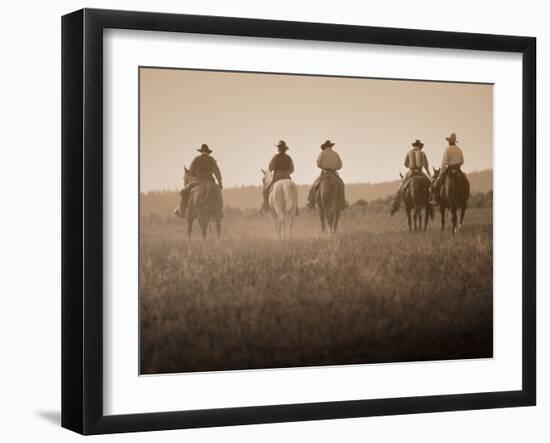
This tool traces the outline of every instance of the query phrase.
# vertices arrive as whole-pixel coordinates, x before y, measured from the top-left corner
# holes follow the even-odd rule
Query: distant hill
[[[384,198],[396,192],[400,181],[378,183],[352,183],[346,184],[346,198],[350,205],[360,199],[368,201]],[[179,202],[179,194],[174,191],[153,191],[141,194],[141,215],[146,216],[152,214],[164,215],[172,212]],[[232,188],[223,188],[224,206],[243,209],[248,208],[259,208],[262,201],[261,186],[245,186]],[[471,192],[487,192],[493,189],[493,170],[484,170],[467,173],[471,186]],[[310,185],[298,185],[299,206],[305,206]]]

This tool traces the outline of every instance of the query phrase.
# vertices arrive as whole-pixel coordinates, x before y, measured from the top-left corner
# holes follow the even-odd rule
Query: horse
[[[221,220],[223,216],[223,202],[220,187],[212,181],[206,180],[199,180],[184,166],[185,173],[184,176],[184,186],[191,184],[196,183],[189,193],[188,197],[187,212],[188,238],[191,238],[194,220],[197,219],[201,230],[202,237],[205,241],[207,235],[207,231],[210,220],[214,219],[218,238],[221,238]]]
[[[340,189],[341,183],[339,177],[333,172],[325,172],[323,174],[316,193],[316,202],[319,209],[319,213],[322,231],[324,232],[326,228],[326,224],[328,224],[330,233],[335,234],[337,229],[340,213],[345,202],[341,201],[341,194]]]
[[[430,181],[423,175],[412,175],[405,191],[402,196],[402,201],[404,202],[407,215],[409,231],[412,232],[412,227],[411,212],[414,210],[413,218],[414,222],[414,228],[415,232],[422,230],[422,210],[425,210],[423,231],[426,231],[430,217],[433,221],[433,208],[430,201]],[[400,176],[402,180],[404,179],[403,175],[400,172]]]
[[[263,175],[262,181],[264,193],[272,185],[269,195],[268,200],[270,212],[272,217],[279,240],[290,239],[292,234],[294,219],[297,213],[298,201],[298,193],[296,184],[290,179],[281,179],[272,184],[274,175],[272,171],[266,171],[262,169],[261,171]]]
[[[467,207],[467,203],[470,196],[470,184],[466,175],[458,169],[453,168],[449,168],[445,176],[444,183],[440,186],[439,190],[433,186],[440,173],[440,169],[433,168],[434,173],[433,175],[432,188],[436,202],[439,206],[441,217],[441,231],[443,232],[445,228],[445,218],[446,210],[449,209],[452,215],[452,231],[453,235],[461,231],[464,218]],[[460,208],[460,221],[458,222],[457,212]]]

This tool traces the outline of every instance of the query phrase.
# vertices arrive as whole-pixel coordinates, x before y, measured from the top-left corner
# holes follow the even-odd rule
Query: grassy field
[[[140,304],[141,373],[155,373],[320,365],[491,357],[493,352],[492,245],[492,210],[487,208],[468,210],[462,233],[453,237],[448,231],[442,235],[439,231],[439,214],[426,233],[409,233],[406,228],[406,217],[402,211],[392,218],[386,212],[364,212],[351,208],[344,213],[337,238],[320,236],[317,214],[304,210],[296,221],[294,241],[283,243],[276,240],[271,220],[253,213],[227,214],[224,220],[222,239],[200,240],[198,229],[191,241],[187,241],[183,222],[173,217],[144,217],[141,221]]]

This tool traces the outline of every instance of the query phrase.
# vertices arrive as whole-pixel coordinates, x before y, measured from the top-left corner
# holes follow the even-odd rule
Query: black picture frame
[[[83,434],[95,434],[310,420],[536,405],[536,38],[526,37],[431,31],[207,16],[83,9],[64,16],[62,20],[62,426]],[[467,393],[461,394],[263,406],[119,415],[103,415],[103,301],[102,296],[103,270],[103,30],[107,28],[309,40],[509,52],[522,54],[523,77],[522,120],[523,245],[522,252],[522,389],[515,391]]]

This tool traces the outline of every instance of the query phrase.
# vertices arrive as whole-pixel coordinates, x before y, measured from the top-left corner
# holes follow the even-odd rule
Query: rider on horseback
[[[337,171],[341,169],[343,165],[340,157],[338,153],[332,149],[335,144],[328,140],[327,140],[320,146],[322,151],[317,158],[317,167],[321,169],[321,174],[314,182],[309,192],[307,205],[310,209],[314,209],[317,191],[319,185],[322,179],[328,174],[333,174],[337,177],[340,184],[339,191],[340,194],[341,210],[345,209],[345,186]]]
[[[424,144],[418,139],[412,144],[413,148],[407,152],[404,163],[405,167],[410,168],[401,183],[391,209],[391,216],[399,209],[403,194],[410,182],[411,178],[417,175],[423,175],[428,181],[431,176],[429,169],[429,166],[427,156],[422,150]],[[423,167],[426,170],[428,177],[422,171]]]
[[[188,173],[195,178],[195,180],[187,184],[181,192],[180,206],[174,211],[176,215],[182,218],[186,217],[188,201],[191,190],[198,185],[200,181],[208,181],[215,182],[214,177],[216,178],[219,188],[222,189],[222,179],[220,170],[215,159],[210,154],[213,152],[207,144],[202,144],[201,148],[196,150],[202,154],[196,157],[195,157],[191,164]]]
[[[280,140],[276,146],[278,149],[278,153],[274,155],[270,162],[268,167],[269,171],[273,172],[273,178],[270,184],[263,190],[263,197],[262,212],[267,212],[269,209],[269,205],[268,198],[274,183],[279,180],[286,179],[291,179],[291,175],[294,171],[294,166],[292,158],[285,153],[289,148],[284,140]]]
[[[449,137],[445,137],[449,145],[445,150],[443,155],[440,173],[433,185],[434,190],[439,190],[442,184],[448,171],[456,171],[462,174],[461,167],[464,162],[464,157],[461,148],[457,146],[456,134],[452,133]]]

